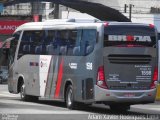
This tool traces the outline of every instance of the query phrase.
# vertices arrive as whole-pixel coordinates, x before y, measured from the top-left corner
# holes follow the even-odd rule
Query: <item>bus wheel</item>
[[[75,104],[77,103],[75,103],[73,95],[75,95],[73,93],[73,89],[72,85],[70,85],[67,87],[66,96],[66,105],[68,109],[75,109]]]
[[[26,101],[27,99],[27,95],[25,93],[25,87],[24,82],[21,86],[20,90],[20,94],[21,100]]]

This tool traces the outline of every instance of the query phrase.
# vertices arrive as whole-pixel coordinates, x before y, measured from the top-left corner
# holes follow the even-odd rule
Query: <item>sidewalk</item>
[[[157,111],[159,115],[160,113],[160,101],[156,101],[155,103],[148,104],[144,104],[132,105],[131,108],[133,108],[141,110],[145,110],[146,112],[146,110],[151,111],[155,111],[157,115]]]

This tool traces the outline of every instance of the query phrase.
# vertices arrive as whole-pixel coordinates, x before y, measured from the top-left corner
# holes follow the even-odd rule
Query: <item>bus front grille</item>
[[[122,54],[124,55],[118,54],[110,54],[109,56],[108,54],[108,59],[110,63],[121,64],[146,64],[150,63],[150,62],[152,58],[150,55],[126,55]]]

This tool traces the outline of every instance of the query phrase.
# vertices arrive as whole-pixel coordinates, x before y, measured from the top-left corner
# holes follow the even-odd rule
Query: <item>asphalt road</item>
[[[28,102],[21,101],[18,93],[17,95],[16,95],[8,93],[7,86],[8,85],[0,85],[0,120],[120,120],[118,119],[127,120],[159,120],[160,118],[160,102],[157,102],[153,104],[141,105],[136,105],[132,106],[130,110],[126,112],[118,111],[120,112],[114,112],[110,110],[108,106],[103,105],[93,105],[88,107],[84,107],[84,106],[76,110],[68,110],[65,106],[65,104],[61,102],[49,101]]]

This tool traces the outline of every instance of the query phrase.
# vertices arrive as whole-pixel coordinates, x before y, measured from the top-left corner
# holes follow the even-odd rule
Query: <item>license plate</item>
[[[125,92],[124,97],[135,97],[135,94],[133,93],[126,93]]]

